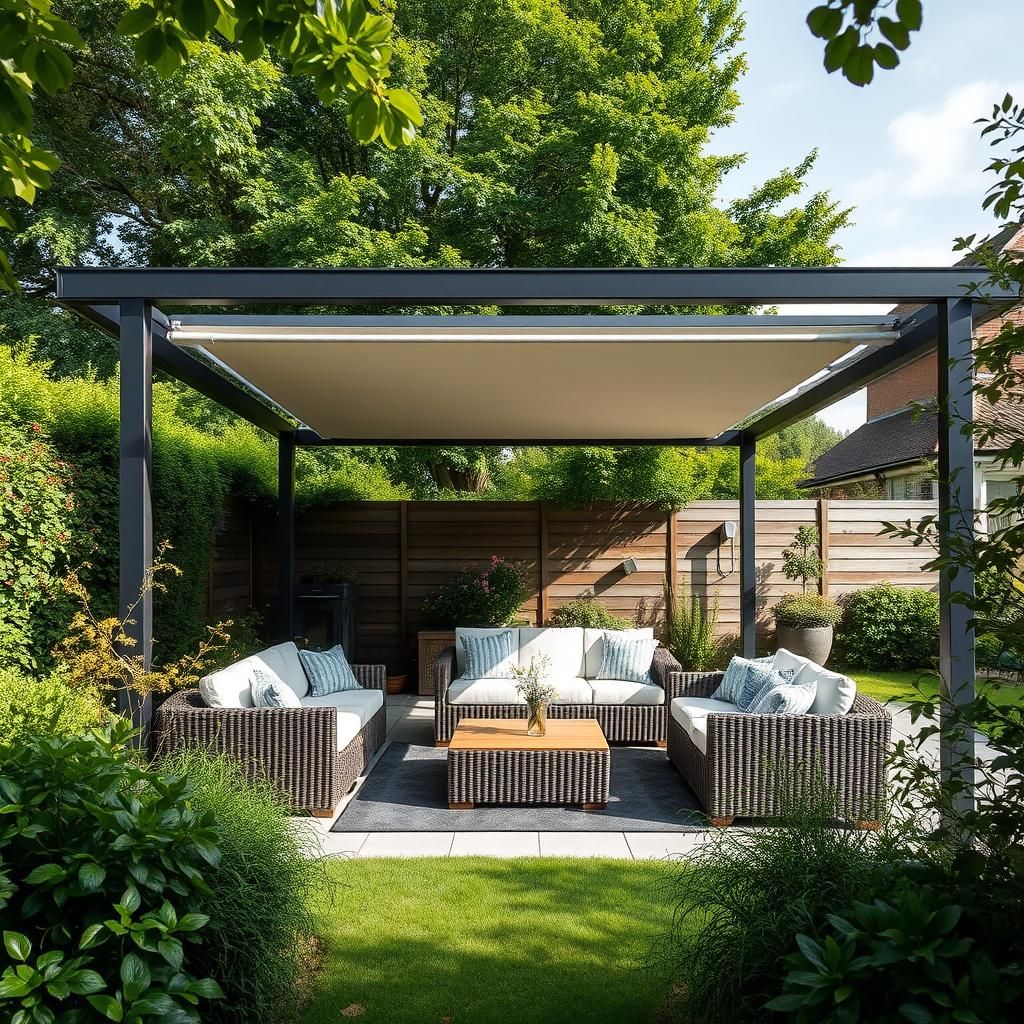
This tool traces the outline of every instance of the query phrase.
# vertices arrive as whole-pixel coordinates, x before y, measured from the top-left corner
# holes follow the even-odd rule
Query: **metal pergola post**
[[[278,439],[278,551],[279,611],[278,622],[279,640],[283,642],[294,639],[295,631],[294,612],[295,512],[295,433],[282,431]]]
[[[149,581],[153,560],[152,497],[152,400],[153,310],[148,302],[137,298],[120,302],[119,531],[119,613],[134,644],[124,652],[129,656],[141,656],[143,668],[149,670],[152,657],[153,620],[153,596]],[[148,729],[152,711],[150,698],[140,699],[133,690],[118,692],[118,709],[145,733]]]
[[[739,523],[740,545],[740,631],[742,656],[749,659],[756,656],[756,620],[757,616],[756,585],[756,502],[755,498],[756,476],[755,468],[756,442],[753,436],[744,433],[739,446]]]
[[[974,536],[973,355],[973,315],[971,299],[951,298],[938,305],[938,399],[939,427],[938,460],[939,552],[944,558],[955,552],[956,539],[970,541]],[[959,816],[974,810],[974,774],[975,744],[974,731],[960,720],[963,708],[975,699],[976,682],[974,614],[967,602],[974,596],[974,573],[970,565],[943,566],[940,571],[940,674],[942,686],[940,764],[943,780],[956,782],[953,812]]]

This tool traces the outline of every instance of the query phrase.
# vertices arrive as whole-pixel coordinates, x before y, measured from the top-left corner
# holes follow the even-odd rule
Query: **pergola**
[[[153,556],[151,410],[153,369],[163,370],[278,438],[279,462],[280,636],[293,636],[294,470],[296,446],[372,444],[617,445],[734,446],[739,451],[741,637],[743,654],[754,655],[756,614],[755,537],[755,456],[757,441],[853,392],[935,346],[939,352],[939,550],[948,550],[949,538],[973,534],[973,441],[961,427],[972,411],[974,287],[985,272],[975,268],[843,268],[792,269],[126,269],[70,268],[58,271],[57,300],[120,340],[120,597],[122,610],[136,601]],[[964,596],[973,593],[973,574],[962,569],[941,572],[940,670],[945,691],[940,753],[943,772],[969,773],[974,754],[973,733],[955,726],[951,709],[974,699],[974,637]],[[578,307],[764,306],[903,303],[909,316],[703,316],[579,315]],[[536,315],[428,316],[416,310],[435,307],[546,307]],[[135,611],[134,636],[147,665],[152,651],[153,605],[148,596]],[[221,309],[257,305],[299,309],[342,307],[347,314],[234,314]],[[364,305],[404,310],[399,316],[357,316],[347,310]],[[145,725],[148,707],[127,708]],[[987,300],[1012,301],[1016,295],[996,293]],[[550,315],[556,307],[570,307],[573,315]]]

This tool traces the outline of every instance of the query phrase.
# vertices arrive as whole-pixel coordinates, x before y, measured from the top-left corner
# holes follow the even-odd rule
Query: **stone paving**
[[[331,833],[332,820],[311,818],[295,819],[296,827],[306,833],[319,856],[355,857],[476,856],[514,857],[559,856],[649,859],[677,858],[691,855],[709,840],[707,833],[607,832],[429,832]],[[368,775],[388,744],[393,741],[428,744],[433,742],[433,701],[412,695],[399,695],[388,698],[388,739],[368,769]],[[889,707],[893,717],[893,739],[909,738],[915,731],[908,712],[898,707]],[[338,806],[339,814],[354,796],[362,782],[362,778]],[[937,760],[938,742],[934,738],[927,740],[925,749]],[[985,743],[979,743],[979,753],[986,753]]]

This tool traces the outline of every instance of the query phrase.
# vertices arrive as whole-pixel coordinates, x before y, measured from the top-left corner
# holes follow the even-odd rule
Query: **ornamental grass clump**
[[[709,600],[702,600],[698,594],[682,591],[677,595],[666,585],[665,592],[666,619],[665,624],[665,645],[686,671],[706,671],[714,668],[721,656],[721,644],[716,632],[719,609],[719,597],[716,592]]]
[[[423,612],[429,622],[451,628],[460,626],[479,627],[499,627],[509,624],[519,611],[529,592],[522,566],[493,554],[484,568],[470,568],[465,570],[423,602]]]

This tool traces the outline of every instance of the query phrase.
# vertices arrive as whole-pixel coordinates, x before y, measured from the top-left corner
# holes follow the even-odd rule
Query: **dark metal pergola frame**
[[[525,306],[756,306],[786,303],[908,303],[922,307],[897,342],[853,360],[747,424],[713,438],[654,439],[639,437],[594,440],[601,444],[727,445],[738,448],[740,467],[740,542],[741,648],[746,657],[754,655],[756,616],[755,537],[755,454],[757,441],[848,395],[935,346],[938,350],[939,442],[939,551],[948,551],[950,537],[973,535],[973,439],[961,426],[973,411],[973,314],[975,286],[985,272],[975,268],[844,268],[610,269],[125,269],[69,268],[58,271],[57,300],[117,338],[120,346],[120,603],[123,611],[136,601],[153,558],[152,513],[152,381],[154,369],[163,370],[278,438],[279,558],[282,596],[291,592],[294,566],[294,475],[296,446],[371,443],[367,440],[324,438],[297,425],[244,387],[171,344],[165,306],[376,306],[399,307],[470,305]],[[941,572],[940,670],[945,696],[941,738],[941,768],[969,780],[974,753],[974,734],[954,725],[951,710],[974,699],[975,659],[971,613],[963,598],[973,594],[974,575],[964,568]],[[153,609],[149,594],[135,611],[134,637],[147,665],[152,653]],[[534,438],[494,443],[587,444],[585,439]],[[292,636],[292,602],[282,599],[281,636]],[[466,443],[464,438],[383,442],[389,444]],[[147,706],[126,708],[145,726]],[[987,295],[987,301],[1014,301],[1015,293]],[[961,800],[964,811],[972,805],[969,787]]]

